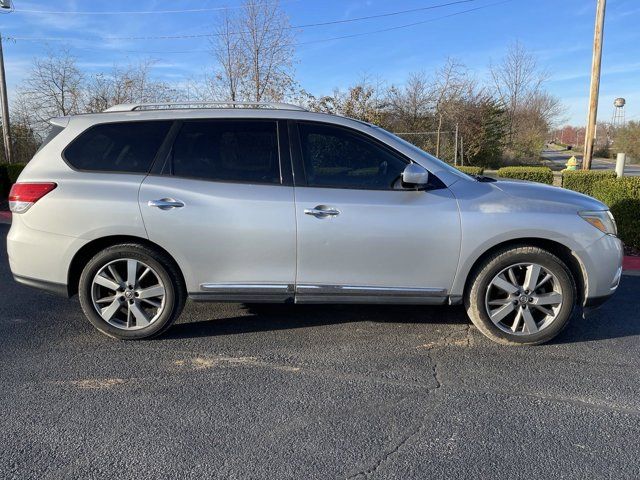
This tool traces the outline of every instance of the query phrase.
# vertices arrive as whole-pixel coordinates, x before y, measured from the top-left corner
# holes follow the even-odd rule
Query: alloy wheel
[[[485,305],[486,311],[491,321],[504,332],[514,335],[530,335],[535,334],[550,326],[557,317],[563,304],[563,295],[562,288],[558,279],[553,273],[538,264],[532,263],[519,263],[510,266],[499,272],[490,282],[485,297]]]
[[[157,272],[152,268],[141,261],[129,258],[124,258],[110,262],[101,268],[93,278],[91,290],[91,295],[93,306],[104,321],[117,328],[125,330],[136,330],[147,327],[158,319],[164,310],[166,294],[166,289]]]

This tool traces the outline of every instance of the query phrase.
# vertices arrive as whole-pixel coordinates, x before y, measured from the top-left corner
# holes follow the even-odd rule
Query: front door
[[[280,165],[279,152],[278,125],[276,121],[260,120],[211,120],[185,121],[179,129],[167,158],[162,174],[148,176],[142,184],[139,196],[140,207],[149,238],[168,251],[179,264],[185,277],[189,294],[193,297],[230,300],[280,301],[292,297],[295,278],[296,237],[293,187],[287,183]]]
[[[305,183],[296,181],[296,215],[298,226],[297,301],[363,301],[440,303],[445,300],[456,271],[460,246],[460,228],[457,204],[450,191],[443,187],[420,191],[403,189],[398,180],[408,160],[370,137],[355,131],[331,125],[300,122],[298,126],[300,143],[299,150]],[[297,178],[303,173],[296,171]]]

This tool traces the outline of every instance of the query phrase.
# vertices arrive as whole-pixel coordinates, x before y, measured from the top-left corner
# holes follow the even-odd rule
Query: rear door
[[[456,271],[460,246],[460,227],[457,203],[451,192],[435,179],[433,186],[426,191],[403,189],[398,179],[409,160],[372,138],[354,130],[327,124],[299,122],[290,135],[300,144],[295,150],[296,210],[298,224],[297,301],[389,301],[413,303],[438,303],[445,300]]]
[[[290,297],[295,279],[296,234],[293,191],[286,136],[277,121],[248,119],[234,120],[209,119],[180,122],[174,129],[172,145],[167,150],[164,165],[156,174],[149,175],[142,184],[139,196],[140,207],[149,238],[167,250],[180,264],[190,295],[210,298],[275,301]],[[280,151],[285,154],[281,163]]]

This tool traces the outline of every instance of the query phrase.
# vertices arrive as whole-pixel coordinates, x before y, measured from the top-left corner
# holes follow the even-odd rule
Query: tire
[[[471,274],[464,300],[467,313],[473,323],[485,336],[498,343],[509,345],[538,345],[549,341],[559,334],[567,325],[572,315],[577,298],[575,281],[566,265],[555,255],[541,248],[529,246],[516,246],[500,250],[486,258]],[[533,287],[530,292],[526,287]]]
[[[86,317],[99,331],[110,337],[122,340],[136,340],[157,336],[165,332],[179,316],[185,303],[186,291],[181,275],[172,259],[160,252],[139,244],[130,243],[110,246],[96,254],[85,266],[80,276],[78,292],[81,306]]]

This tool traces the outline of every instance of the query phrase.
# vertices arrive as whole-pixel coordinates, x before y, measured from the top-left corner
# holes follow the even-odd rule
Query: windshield
[[[438,164],[442,169],[461,177],[466,178],[474,178],[462,172],[456,168],[439,159],[400,137],[380,127],[370,125],[375,128],[376,128],[377,132],[381,133],[401,143],[417,155],[427,159],[433,163]]]

